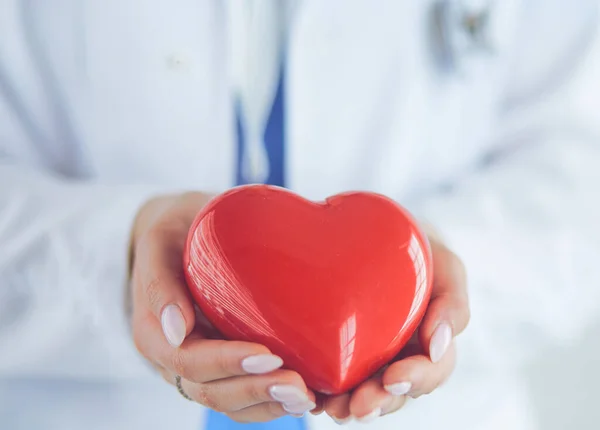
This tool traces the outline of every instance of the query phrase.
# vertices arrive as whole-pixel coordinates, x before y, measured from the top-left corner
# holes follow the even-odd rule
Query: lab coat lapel
[[[454,73],[445,73],[438,68],[432,49],[432,2],[382,2],[377,9],[361,1],[331,2],[305,1],[296,19],[289,48],[287,134],[288,185],[308,197],[321,199],[334,193],[350,189],[364,189],[378,191],[403,200],[426,192],[476,164],[494,132],[493,117],[503,85],[499,84],[506,74],[504,55],[514,36],[510,31],[520,0],[495,2],[490,25],[490,38],[496,52],[472,56],[465,61],[463,69]],[[338,7],[344,7],[344,15],[338,13]]]

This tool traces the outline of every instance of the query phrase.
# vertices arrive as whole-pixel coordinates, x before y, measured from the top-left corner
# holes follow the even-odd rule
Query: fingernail
[[[384,387],[386,391],[395,396],[402,396],[407,394],[410,390],[412,386],[413,385],[409,382],[402,382],[398,383],[392,384],[387,385]]]
[[[430,344],[430,358],[433,363],[439,362],[445,353],[449,346],[451,342],[452,338],[452,330],[450,326],[445,323],[441,323],[435,330],[432,336]]]
[[[362,417],[356,419],[360,422],[363,423],[369,423],[381,416],[382,410],[380,407],[378,407],[368,414]]]
[[[241,361],[241,365],[243,370],[248,373],[253,374],[261,374],[268,373],[275,370],[279,368],[283,365],[283,360],[279,357],[274,355],[268,354],[263,354],[261,355],[256,355],[247,357]]]
[[[297,404],[309,402],[307,395],[301,390],[295,386],[287,385],[275,385],[269,388],[269,392],[272,398],[276,401],[288,404]]]
[[[305,402],[291,404],[283,403],[282,404],[283,409],[287,412],[294,415],[303,415],[307,412],[315,408],[316,404],[310,401]]]
[[[352,420],[352,416],[350,416],[343,419],[340,419],[333,417],[332,418],[335,423],[339,425],[344,425],[348,423]]]
[[[180,309],[176,304],[167,305],[162,312],[161,321],[162,328],[165,336],[170,345],[174,347],[179,347],[185,339],[186,333],[186,326],[184,318]]]

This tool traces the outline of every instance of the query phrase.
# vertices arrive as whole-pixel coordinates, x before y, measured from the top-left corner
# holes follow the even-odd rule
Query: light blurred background
[[[533,403],[535,407],[540,429],[551,430],[595,430],[600,429],[600,410],[598,388],[600,384],[600,314],[596,322],[581,338],[575,340],[572,346],[559,348],[549,349],[540,354],[529,366],[523,369],[523,378],[531,391]]]

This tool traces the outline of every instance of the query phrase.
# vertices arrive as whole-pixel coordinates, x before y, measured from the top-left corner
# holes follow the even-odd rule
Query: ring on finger
[[[175,378],[175,384],[177,389],[181,396],[190,401],[193,401],[193,399],[183,390],[182,385],[182,379],[180,375],[176,375]]]

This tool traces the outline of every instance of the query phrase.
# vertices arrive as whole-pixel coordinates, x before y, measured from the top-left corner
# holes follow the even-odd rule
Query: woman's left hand
[[[470,318],[465,269],[460,259],[451,251],[434,235],[430,235],[434,269],[434,280],[431,298],[426,314],[418,330],[398,357],[398,361],[393,362],[375,376],[360,385],[349,393],[326,398],[323,402],[323,410],[338,423],[347,422],[354,418],[363,422],[369,422],[380,416],[394,412],[401,408],[408,397],[414,398],[430,393],[442,384],[453,372],[455,361],[455,350],[453,338],[464,330]]]

